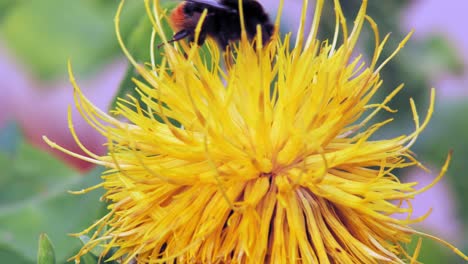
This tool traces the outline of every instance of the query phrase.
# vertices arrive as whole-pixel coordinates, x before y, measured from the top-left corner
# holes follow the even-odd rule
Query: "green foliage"
[[[37,259],[37,263],[40,264],[56,264],[54,248],[50,240],[46,234],[41,234],[39,237],[39,242]]]
[[[66,190],[80,190],[98,183],[100,171],[94,171],[88,175],[80,175],[46,153],[35,148],[20,140],[15,147],[16,152],[4,152],[3,143],[0,147],[0,166],[2,170],[0,177],[0,258],[3,263],[32,263],[36,262],[38,236],[43,233],[48,233],[55,246],[55,250],[58,263],[64,263],[66,259],[75,254],[80,245],[79,239],[67,235],[74,232],[78,232],[87,227],[103,213],[103,204],[98,201],[103,192],[94,191],[86,195],[72,195]],[[0,135],[4,135],[3,130]]]
[[[452,263],[461,263],[461,258],[453,253],[453,252],[440,244],[432,240],[423,237],[419,254],[417,260],[421,263],[429,264]],[[414,252],[419,239],[416,235],[411,242],[411,243],[407,245],[407,252],[412,256]]]
[[[114,1],[108,1],[38,0],[18,1],[14,3],[3,0],[0,4],[0,11],[3,4],[8,12],[2,11],[0,13],[0,32],[11,50],[42,79],[49,79],[66,74],[66,62],[69,57],[73,62],[77,73],[90,73],[99,68],[120,52],[114,34],[113,18],[118,2]],[[139,1],[130,1],[126,18],[127,24],[122,28],[123,32],[128,32],[132,27],[136,18],[143,12],[143,4]]]
[[[87,254],[82,257],[81,258],[81,263],[88,264],[97,264],[98,262],[98,258],[93,255],[89,253]],[[110,264],[112,264],[111,262]]]
[[[21,1],[17,0],[0,0],[0,24],[3,18],[4,18],[5,14],[7,14],[11,8],[12,8]]]
[[[90,250],[90,252],[82,257],[81,256],[81,261],[84,261],[85,264],[94,264],[101,263],[112,264],[116,264],[120,263],[116,260],[112,261],[107,259],[113,256],[116,250],[116,248],[111,248],[108,253],[104,256],[101,256],[105,248],[103,244],[102,246],[97,246]],[[84,235],[79,237],[83,245],[87,243],[90,239],[88,236]],[[101,242],[104,243],[104,241]]]

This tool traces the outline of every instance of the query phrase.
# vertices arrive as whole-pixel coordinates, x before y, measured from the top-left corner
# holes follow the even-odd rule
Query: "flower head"
[[[379,64],[379,56],[388,36],[380,40],[375,22],[365,15],[367,1],[363,1],[352,28],[348,30],[340,5],[335,0],[336,30],[334,40],[321,42],[316,39],[323,1],[317,1],[312,29],[308,34],[303,32],[305,10],[294,47],[290,46],[290,35],[282,38],[276,33],[268,44],[262,45],[260,34],[252,44],[244,37],[234,49],[225,53],[226,65],[222,67],[223,57],[214,42],[208,42],[210,61],[200,51],[198,46],[164,44],[164,60],[161,65],[138,66],[123,45],[124,51],[146,82],[135,81],[140,98],[121,99],[115,111],[116,118],[98,109],[84,97],[74,80],[77,107],[90,124],[108,138],[108,154],[102,157],[89,152],[89,158],[67,153],[107,167],[101,186],[105,189],[110,212],[84,233],[96,229],[90,240],[77,255],[76,259],[98,245],[105,247],[104,254],[114,247],[113,259],[123,258],[128,262],[134,259],[142,263],[170,262],[175,263],[396,263],[416,260],[417,253],[406,253],[403,243],[409,243],[413,234],[422,234],[407,226],[424,218],[411,218],[411,202],[414,196],[435,184],[447,169],[448,159],[439,176],[426,188],[414,190],[415,182],[403,183],[392,173],[394,169],[420,165],[410,152],[410,147],[427,124],[433,108],[434,92],[426,118],[421,122],[411,99],[416,129],[413,133],[383,140],[370,140],[373,133],[392,120],[370,124],[379,110],[394,111],[386,105],[403,86],[398,87],[380,104],[371,104],[370,100],[382,84],[378,71],[392,58],[386,58]],[[352,53],[362,27],[367,20],[375,33],[375,51],[371,62],[366,66],[359,57],[352,59]],[[156,32],[164,38],[158,0],[153,9],[145,2]],[[394,219],[396,213],[408,213],[408,219]],[[401,42],[392,57],[403,47],[408,37]]]

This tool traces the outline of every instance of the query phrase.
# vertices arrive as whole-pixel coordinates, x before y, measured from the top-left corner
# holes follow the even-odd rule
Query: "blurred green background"
[[[117,93],[123,94],[132,88],[127,78],[135,73],[126,63],[115,37],[113,21],[118,1],[102,0],[0,0],[0,237],[0,259],[2,263],[35,263],[39,235],[46,232],[55,247],[57,263],[63,263],[80,248],[80,241],[67,234],[81,231],[105,212],[104,205],[97,202],[102,192],[96,191],[80,196],[70,195],[67,190],[79,190],[99,182],[100,169],[70,158],[53,151],[43,143],[41,136],[45,135],[70,150],[80,152],[69,133],[66,118],[67,106],[73,103],[71,85],[67,83],[66,62],[71,59],[77,79],[86,95],[102,109],[108,109]],[[395,122],[388,126],[379,136],[390,136],[408,132],[414,129],[408,99],[414,98],[421,116],[425,116],[431,87],[437,87],[436,110],[430,124],[413,149],[420,160],[437,174],[449,150],[454,150],[454,157],[445,179],[436,187],[415,201],[416,217],[433,207],[433,214],[420,228],[453,242],[466,253],[468,249],[468,209],[468,179],[465,174],[468,169],[468,119],[465,115],[468,111],[468,37],[466,33],[468,2],[464,0],[451,0],[442,5],[433,0],[421,1],[402,0],[388,1],[370,0],[368,14],[378,23],[381,34],[393,32],[383,57],[391,53],[401,39],[414,27],[417,33],[405,48],[383,71],[384,87],[379,95],[381,99],[403,81],[406,88],[389,104],[395,109],[399,109]],[[142,1],[127,1],[121,22],[121,31],[133,54],[141,61],[147,60],[149,47],[149,27]],[[420,259],[424,263],[461,263],[460,259],[448,250],[425,239]],[[75,129],[83,141],[93,152],[104,153],[104,139],[78,117],[74,111]],[[302,4],[301,0],[288,0],[282,22],[282,29],[285,33],[297,27],[297,18]],[[334,26],[333,1],[328,1],[322,19],[321,38],[329,37]],[[360,51],[370,55],[373,49],[373,38],[368,27],[364,30],[360,43]],[[401,171],[401,178],[428,183],[433,176],[423,172]],[[350,24],[361,2],[357,0],[341,1]],[[278,1],[261,1],[273,17]],[[176,0],[166,4],[175,5]]]

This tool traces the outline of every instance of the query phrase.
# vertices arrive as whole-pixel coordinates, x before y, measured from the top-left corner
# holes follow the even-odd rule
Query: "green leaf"
[[[95,256],[100,256],[104,249],[103,247],[95,247],[90,250],[90,253]],[[88,243],[90,239],[88,236],[84,235],[83,235],[79,237],[80,241],[81,241],[82,245],[84,245]]]
[[[2,170],[0,177],[0,255],[6,255],[12,258],[16,255],[17,259],[8,263],[18,263],[25,261],[32,263],[36,262],[37,244],[37,238],[42,233],[47,233],[54,242],[57,262],[62,263],[75,254],[80,247],[79,239],[69,236],[68,234],[81,231],[98,219],[103,213],[103,204],[98,201],[103,191],[94,191],[85,195],[71,195],[67,190],[80,190],[96,184],[100,182],[100,170],[96,170],[87,175],[80,175],[46,153],[36,149],[22,142],[19,147],[17,155],[12,157],[0,151],[0,166]]]
[[[14,7],[14,6],[20,2],[19,0],[0,0],[0,22],[1,22],[5,15],[6,14],[7,14],[10,9]]]
[[[104,259],[100,257],[102,252],[103,252],[104,248],[98,245],[90,250],[87,254],[81,257],[81,261],[86,264],[95,264],[99,263],[114,264],[114,262],[105,260]],[[87,244],[90,239],[87,235],[83,235],[79,237],[79,238],[82,244],[83,245]]]
[[[50,240],[46,234],[41,234],[39,238],[39,243],[37,261],[38,264],[54,264],[56,263],[55,259],[55,255],[54,248]]]
[[[5,13],[0,25],[0,32],[8,47],[38,76],[42,79],[51,79],[59,76],[66,75],[66,63],[69,58],[73,61],[76,73],[90,73],[108,63],[110,59],[120,54],[114,31],[113,18],[117,9],[118,1],[108,1],[84,0],[80,1],[68,0],[29,0],[27,1],[19,1]],[[131,1],[128,5],[125,19],[128,23],[121,28],[124,33],[131,29],[137,17],[144,13],[142,1]]]
[[[50,190],[62,188],[63,181],[72,179],[77,180],[81,179],[74,171],[63,163],[57,160],[53,157],[31,146],[24,142],[21,142],[18,147],[16,155],[12,156],[4,152],[0,152],[0,166],[2,169],[2,174],[0,174],[0,216],[3,209],[10,207],[14,204],[20,202],[33,200],[39,195],[47,195]]]
[[[98,262],[98,258],[94,256],[90,253],[87,254],[81,257],[80,261],[82,262],[80,263],[89,264],[97,264]]]
[[[461,258],[455,254],[450,250],[443,245],[427,238],[423,238],[420,251],[417,260],[421,263],[429,264],[452,263],[458,263],[457,261],[461,260]],[[411,255],[415,250],[419,237],[416,236],[411,242],[411,243],[407,245],[407,252]]]

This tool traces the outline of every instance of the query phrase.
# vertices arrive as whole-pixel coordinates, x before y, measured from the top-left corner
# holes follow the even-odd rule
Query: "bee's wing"
[[[227,6],[222,4],[215,0],[186,0],[184,1],[189,2],[201,4],[211,7],[224,10],[231,11],[233,10],[231,8]]]

